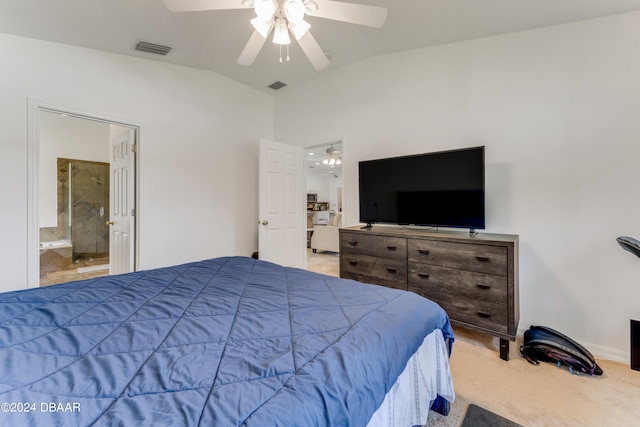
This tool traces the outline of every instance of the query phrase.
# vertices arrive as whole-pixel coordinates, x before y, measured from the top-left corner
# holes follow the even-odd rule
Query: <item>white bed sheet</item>
[[[408,362],[405,368],[379,408],[373,415],[366,427],[401,427],[422,426],[427,423],[431,403],[438,394],[451,403],[455,400],[455,396],[449,364],[448,348],[441,331],[437,329],[425,338],[422,344]]]

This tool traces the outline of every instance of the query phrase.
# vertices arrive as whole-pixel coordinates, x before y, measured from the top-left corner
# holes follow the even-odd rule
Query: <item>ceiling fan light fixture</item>
[[[294,36],[296,40],[300,40],[309,30],[310,28],[310,24],[303,20],[298,23],[293,24],[295,23],[289,22],[289,23],[288,27]]]
[[[341,150],[337,149],[334,148],[333,144],[326,150],[327,158],[326,156],[322,163],[331,167],[337,166],[342,164],[341,158],[341,154],[342,154]]]
[[[316,2],[311,0],[307,0],[309,1],[305,1],[304,5],[305,7],[305,12],[308,14],[315,14],[318,10],[318,6]]]
[[[275,24],[275,30],[274,32],[273,43],[281,45],[289,45],[291,42],[289,35],[287,24],[285,19],[281,18],[278,18]]]
[[[254,9],[258,18],[263,21],[267,21],[271,20],[274,16],[278,6],[275,0],[255,0],[254,5]]]
[[[261,20],[258,16],[250,21],[255,30],[264,38],[266,39],[271,31],[274,25],[273,19],[266,21]]]
[[[285,0],[283,7],[284,11],[287,21],[293,24],[300,23],[304,19],[305,11],[305,7],[302,0]]]

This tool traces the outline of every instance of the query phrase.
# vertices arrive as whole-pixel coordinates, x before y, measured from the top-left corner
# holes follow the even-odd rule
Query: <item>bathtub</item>
[[[40,242],[40,249],[64,248],[71,248],[72,246],[71,242],[70,242],[66,240],[58,240],[56,241]]]
[[[71,242],[64,240],[58,240],[56,241],[40,242],[40,272],[41,276],[51,272],[69,270],[72,265],[72,261],[73,251]]]

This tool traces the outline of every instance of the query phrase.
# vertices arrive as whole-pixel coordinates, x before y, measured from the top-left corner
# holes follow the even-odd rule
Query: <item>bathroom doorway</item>
[[[127,132],[136,133],[136,129],[105,120],[43,108],[37,108],[37,121],[37,184],[36,199],[38,252],[37,272],[38,286],[44,286],[110,274],[113,260],[110,224],[114,223],[112,216],[114,174],[111,170],[112,145],[117,136]],[[130,203],[132,216],[134,211],[134,204]],[[135,178],[131,185],[135,191]]]
[[[343,159],[344,145],[343,140],[337,140],[305,148],[305,171],[307,199],[307,269],[328,275],[338,275],[339,253],[339,230],[343,225],[343,196],[344,180]]]
[[[96,277],[109,272],[109,229],[106,222],[109,217],[109,163],[63,158],[57,158],[56,180],[57,206],[56,225],[52,227],[40,227],[40,286],[49,285],[82,278]]]

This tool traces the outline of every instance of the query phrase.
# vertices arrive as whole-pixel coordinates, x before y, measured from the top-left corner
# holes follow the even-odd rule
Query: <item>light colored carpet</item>
[[[631,370],[628,365],[604,360],[597,360],[605,373],[601,376],[571,375],[567,370],[548,363],[535,366],[520,357],[518,349],[522,341],[510,342],[510,361],[499,359],[497,338],[454,326],[456,339],[450,361],[456,397],[448,417],[431,412],[428,427],[460,427],[469,404],[473,403],[527,427],[545,426],[615,427],[640,426],[640,371]],[[308,270],[339,276],[339,257],[335,254],[325,253],[313,254],[308,252]]]
[[[510,361],[502,361],[498,355],[498,339],[472,331],[454,327],[456,337],[450,362],[456,397],[449,416],[445,417],[432,412],[427,426],[460,426],[469,403],[474,403],[497,414],[528,427],[541,426],[640,426],[640,372],[632,370],[625,364],[604,360],[597,360],[605,373],[601,376],[571,375],[567,370],[548,363],[533,365],[520,357],[518,349],[522,342],[510,343]]]

